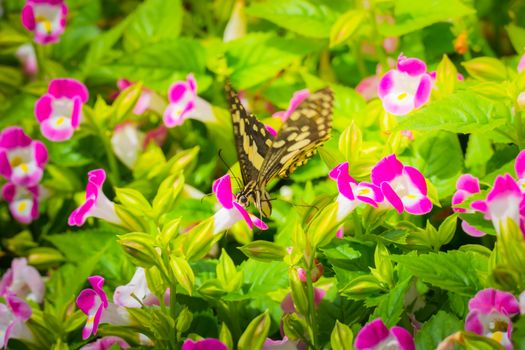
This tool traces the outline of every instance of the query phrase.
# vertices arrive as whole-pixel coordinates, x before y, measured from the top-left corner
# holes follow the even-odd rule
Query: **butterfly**
[[[229,83],[226,83],[226,89],[232,120],[236,148],[244,187],[236,195],[238,203],[247,208],[252,201],[261,214],[265,217],[271,216],[271,209],[270,196],[266,189],[268,182],[277,176],[282,177],[288,177],[297,167],[306,163],[314,154],[318,147],[330,138],[332,122],[333,93],[329,87],[316,91],[303,100],[283,124],[277,135],[273,137],[262,123],[252,114],[247,112],[241,103],[238,96]]]

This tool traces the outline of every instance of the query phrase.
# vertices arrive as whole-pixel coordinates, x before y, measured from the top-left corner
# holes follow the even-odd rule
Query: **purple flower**
[[[291,98],[288,109],[285,111],[274,112],[273,117],[279,118],[284,122],[288,119],[295,110],[301,103],[303,101],[310,95],[310,93],[308,89],[305,89],[297,91],[293,94],[292,100]]]
[[[168,91],[169,106],[165,109],[163,119],[165,125],[169,128],[181,125],[187,118],[196,119],[205,122],[215,121],[217,119],[214,115],[210,104],[204,100],[197,96],[197,84],[193,74],[188,74],[186,81],[178,81],[171,86]]]
[[[385,199],[400,213],[405,211],[411,214],[420,215],[430,212],[432,208],[432,204],[427,195],[427,187],[425,178],[416,168],[403,165],[394,154],[385,157],[376,164],[371,172],[371,177],[373,184],[380,187]]]
[[[43,301],[45,289],[44,283],[37,269],[31,266],[27,265],[27,258],[17,258],[12,260],[11,264],[11,268],[7,270],[0,281],[0,296],[15,295],[21,298],[25,298],[40,303]]]
[[[485,214],[484,219],[491,220],[497,232],[500,232],[501,226],[506,227],[508,219],[512,220],[518,227],[521,227],[522,205],[523,195],[519,185],[511,175],[507,174],[499,176],[495,179],[494,186],[488,194],[486,199],[474,201],[471,205],[472,208]]]
[[[2,189],[2,197],[8,202],[10,211],[13,217],[21,223],[28,224],[39,217],[39,186],[26,187],[14,185],[13,183],[6,183]]]
[[[111,348],[116,344],[122,349],[127,349],[131,346],[123,339],[119,337],[115,336],[106,336],[98,339],[94,342],[87,344],[80,348],[80,350],[107,350]]]
[[[65,29],[66,23],[66,17],[68,12],[68,8],[63,0],[27,0],[21,14],[22,23],[25,28],[34,33],[34,39],[36,43],[43,44],[48,44],[57,42]]]
[[[244,220],[252,230],[254,225],[262,230],[267,229],[267,225],[264,222],[247,212],[245,208],[235,201],[235,197],[232,191],[230,176],[231,175],[227,174],[216,180],[213,185],[213,191],[219,203],[223,207],[214,214],[214,234],[217,234],[232,227],[232,226],[239,221]]]
[[[29,43],[21,45],[16,51],[14,55],[18,58],[22,65],[23,71],[26,75],[31,76],[35,76],[38,72],[38,67],[37,60],[34,48],[32,44]]]
[[[32,339],[32,334],[24,323],[32,316],[32,311],[29,305],[19,298],[13,295],[8,295],[5,299],[5,304],[0,302],[0,346],[6,349],[10,338],[25,339],[29,340]]]
[[[31,187],[37,185],[40,181],[43,175],[43,169],[48,160],[48,153],[46,147],[42,142],[33,140],[25,134],[22,128],[18,127],[9,127],[0,132],[0,174],[15,185]]]
[[[357,183],[349,174],[349,166],[348,161],[340,164],[330,171],[329,177],[337,182],[339,194],[336,200],[338,204],[337,221],[341,220],[354,210],[360,203],[366,203],[375,207],[377,207],[378,203],[382,202],[384,198],[379,186],[365,182]]]
[[[478,292],[469,302],[469,313],[466,318],[465,325],[466,330],[491,338],[499,342],[507,349],[512,349],[512,345],[510,341],[512,329],[512,323],[511,318],[520,312],[518,301],[511,293],[501,291],[490,288],[488,288]]]
[[[467,213],[472,213],[475,211],[472,209],[468,209],[454,207],[462,203],[472,195],[480,192],[479,180],[475,177],[469,174],[464,174],[458,178],[456,185],[457,190],[454,194],[452,198],[452,204],[454,212]],[[462,228],[464,232],[474,237],[480,237],[485,235],[486,233],[481,231],[467,223],[466,221],[462,221]]]
[[[374,350],[387,349],[410,350],[415,350],[415,344],[412,335],[405,329],[401,327],[395,326],[390,329],[388,329],[381,319],[375,319],[364,326],[356,336],[355,345],[356,350]]]
[[[298,341],[295,341],[289,340],[287,336],[283,336],[282,340],[273,340],[270,338],[266,338],[266,339],[263,346],[261,350],[297,350],[298,348]]]
[[[111,138],[111,142],[112,148],[117,158],[123,162],[128,168],[132,169],[138,157],[139,153],[143,150],[144,146],[145,135],[140,131],[135,123],[131,122],[126,122],[128,123],[121,124],[116,127]]]
[[[211,338],[206,338],[196,341],[191,339],[187,339],[183,344],[181,350],[228,350],[227,346],[219,340]]]
[[[76,80],[67,78],[55,79],[51,81],[48,87],[48,92],[39,98],[35,105],[35,114],[36,118],[40,124],[42,134],[48,139],[55,142],[69,140],[80,123],[82,116],[82,105],[87,102],[89,95],[88,91],[85,85]]]
[[[114,304],[125,307],[132,308],[141,308],[143,304],[146,305],[158,305],[159,301],[157,297],[152,294],[148,286],[144,269],[140,267],[137,267],[136,271],[131,280],[128,284],[116,288],[113,297]]]
[[[88,183],[86,187],[86,194],[84,203],[79,207],[73,211],[69,217],[68,222],[69,226],[82,226],[88,217],[96,217],[118,225],[122,223],[115,210],[115,204],[106,197],[102,190],[102,188],[106,178],[106,172],[102,169],[98,169],[88,172]]]
[[[136,115],[141,115],[148,110],[154,111],[161,115],[165,109],[166,105],[165,101],[153,91],[146,88],[142,88],[141,94],[139,98],[134,107],[133,112]],[[122,91],[131,86],[135,84],[127,79],[119,79],[117,82],[118,91]]]
[[[405,115],[415,109],[420,107],[428,101],[430,97],[432,82],[430,77],[426,70],[426,64],[421,60],[414,58],[410,58],[400,55],[398,59],[397,68],[389,71],[381,78],[378,89],[378,94],[383,103],[384,109],[389,113],[400,116]]]

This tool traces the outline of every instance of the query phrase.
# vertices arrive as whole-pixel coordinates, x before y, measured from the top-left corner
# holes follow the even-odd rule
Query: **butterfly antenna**
[[[231,168],[228,165],[224,159],[222,155],[222,149],[219,149],[218,154],[219,157],[228,170],[228,171],[232,176],[235,180],[240,190],[243,187],[239,180],[237,176],[234,176],[232,170],[231,172]]]
[[[317,206],[313,205],[300,204],[296,204],[290,201],[281,198],[273,197],[275,198],[263,199],[263,201],[271,201],[278,200],[278,199],[295,207],[302,207],[309,208],[313,208],[318,211],[319,211],[319,208]]]

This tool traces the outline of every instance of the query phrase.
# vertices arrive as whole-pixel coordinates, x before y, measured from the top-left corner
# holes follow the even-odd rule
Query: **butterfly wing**
[[[253,114],[249,114],[242,105],[238,96],[229,83],[227,83],[226,88],[227,96],[230,107],[234,132],[234,136],[243,182],[246,186],[249,182],[257,180],[262,165],[266,155],[273,141],[271,134],[267,131],[265,127]]]
[[[302,102],[290,116],[283,125],[268,151],[259,172],[258,179],[258,183],[265,187],[267,182],[277,175],[284,177],[292,173],[297,167],[306,163],[309,158],[313,156],[317,148],[330,138],[332,123],[333,94],[330,88],[325,88],[315,92]]]

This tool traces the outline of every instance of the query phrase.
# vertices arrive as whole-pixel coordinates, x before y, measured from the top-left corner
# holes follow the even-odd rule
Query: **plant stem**
[[[515,124],[517,140],[517,143],[520,149],[522,148],[523,132],[522,127],[523,129],[522,120],[522,116],[523,112],[520,109],[519,105],[516,102],[515,109]]]
[[[355,237],[357,237],[362,236],[363,232],[362,231],[362,226],[360,221],[360,217],[358,216],[356,211],[354,210],[352,213],[353,222],[354,222]]]
[[[309,315],[308,316],[308,321],[310,328],[312,332],[312,344],[314,349],[319,349],[318,342],[318,331],[316,319],[316,307],[315,302],[314,289],[311,275],[312,269],[314,265],[314,259],[312,254],[309,262],[307,268],[307,284],[308,306],[309,304],[308,311]]]

